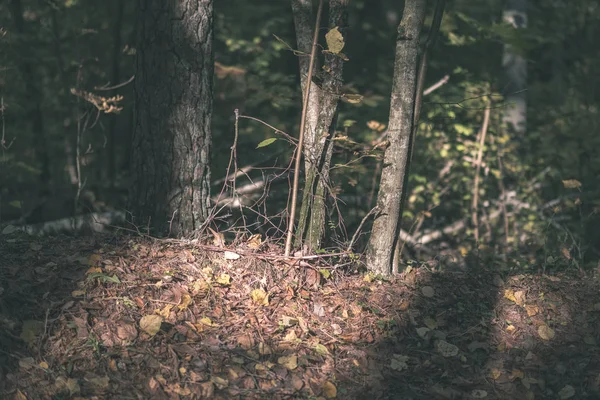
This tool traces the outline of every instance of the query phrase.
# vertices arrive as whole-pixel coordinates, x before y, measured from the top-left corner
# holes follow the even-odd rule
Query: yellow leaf
[[[539,309],[537,305],[526,305],[525,308],[526,311],[529,317],[534,316],[539,313]]]
[[[296,355],[292,355],[290,356],[283,356],[278,358],[278,364],[282,365],[283,366],[289,370],[293,370],[297,368],[297,357]]]
[[[506,331],[508,332],[512,332],[516,330],[516,327],[513,325],[509,325],[506,327]]]
[[[27,397],[19,390],[17,390],[16,394],[14,398],[16,399],[14,400],[27,400]]]
[[[260,289],[256,289],[252,290],[251,295],[252,300],[257,304],[260,305],[268,306],[269,302],[268,295],[263,289],[259,288]]]
[[[543,324],[538,327],[538,335],[543,339],[548,341],[554,338],[555,334],[554,330],[546,325],[547,324]]]
[[[151,336],[155,335],[159,332],[163,319],[161,316],[153,314],[147,315],[141,318],[140,323],[140,328]]]
[[[523,305],[525,301],[525,292],[523,291],[519,291],[515,292],[511,289],[506,289],[504,292],[504,297],[511,301],[512,301],[518,305],[523,306]]]
[[[214,383],[217,388],[221,390],[227,388],[229,384],[228,380],[217,376],[213,376],[210,380]]]
[[[49,369],[49,366],[47,362],[43,361],[39,363],[39,366],[44,369]]]
[[[509,380],[520,379],[524,378],[524,372],[518,369],[513,369],[509,378],[511,379]]]
[[[490,372],[490,377],[494,380],[495,380],[499,379],[502,374],[502,371],[496,368],[492,368],[492,369]]]
[[[259,249],[262,244],[262,239],[261,234],[254,234],[249,238],[247,242],[246,242],[248,247],[252,249]]]
[[[563,180],[562,182],[564,187],[568,189],[572,189],[579,188],[583,185],[578,180],[572,179],[568,179],[570,180]]]
[[[100,266],[101,262],[101,256],[98,254],[92,254],[88,259],[88,265],[93,266]]]
[[[335,385],[331,382],[329,381],[325,381],[322,386],[323,393],[325,397],[329,399],[336,398],[337,394],[337,389]]]
[[[85,291],[83,290],[75,290],[71,292],[72,297],[81,297],[85,295]]]
[[[318,354],[323,355],[328,355],[329,353],[328,349],[322,344],[318,343],[316,345],[315,343],[314,349]]]
[[[173,305],[171,304],[167,304],[163,309],[158,311],[158,314],[164,318],[169,318]]]
[[[331,53],[337,54],[341,52],[345,45],[343,36],[339,30],[339,27],[336,26],[328,32],[325,36],[328,49]]]
[[[102,268],[98,267],[91,267],[86,271],[86,275],[88,275],[94,273],[102,273]]]
[[[341,98],[345,101],[352,104],[358,104],[362,102],[363,98],[363,96],[358,94],[343,94]]]
[[[182,297],[181,304],[178,306],[179,310],[183,310],[187,308],[192,302],[192,299],[190,295],[186,293],[184,293]]]
[[[386,128],[386,125],[374,120],[372,120],[366,123],[369,129],[381,132]]]
[[[226,274],[221,274],[220,276],[216,278],[216,282],[221,285],[225,286],[229,286],[231,283],[231,279],[230,275]]]

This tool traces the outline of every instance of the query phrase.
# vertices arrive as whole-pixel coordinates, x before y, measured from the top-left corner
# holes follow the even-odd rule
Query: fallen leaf
[[[210,380],[214,383],[217,388],[221,390],[228,387],[230,385],[229,384],[228,380],[217,376],[213,376]]]
[[[525,305],[525,309],[527,313],[527,315],[531,317],[536,315],[539,313],[539,309],[537,305]]]
[[[215,281],[219,284],[223,286],[229,286],[231,283],[231,279],[230,275],[226,274],[221,274],[220,276],[215,279]]]
[[[190,295],[188,293],[184,293],[182,297],[181,303],[178,307],[180,311],[184,310],[192,303],[192,299]]]
[[[390,364],[390,368],[397,371],[401,371],[407,369],[408,369],[407,360],[408,362],[409,357],[407,356],[402,355],[394,354],[391,360]]]
[[[444,357],[452,357],[457,355],[459,350],[458,347],[443,340],[440,340],[436,342],[436,348],[440,354]]]
[[[249,248],[254,249],[258,249],[261,247],[262,243],[262,239],[261,234],[254,234],[248,239],[246,243]]]
[[[159,332],[163,319],[161,316],[154,314],[144,316],[140,320],[140,328],[151,336],[155,335]]]
[[[283,356],[278,358],[278,364],[282,365],[283,366],[289,370],[293,370],[297,368],[297,357],[296,355],[292,355],[290,356]]]
[[[267,306],[269,305],[269,300],[268,295],[263,289],[259,288],[260,289],[253,289],[251,293],[251,297],[255,304]]]
[[[543,324],[539,326],[537,331],[539,336],[543,339],[547,341],[551,340],[554,338],[555,334],[554,330],[546,325],[547,324]]]
[[[49,366],[47,362],[43,361],[39,363],[39,366],[44,369],[49,369]]]
[[[224,258],[228,260],[236,260],[240,258],[241,256],[237,253],[229,251],[225,251],[224,254]]]
[[[421,288],[421,292],[425,297],[430,298],[434,297],[435,293],[435,291],[433,287],[429,286],[425,286]]]
[[[28,400],[26,396],[19,390],[17,390],[17,391],[14,398],[16,400]]]
[[[492,368],[490,372],[490,377],[494,380],[498,380],[502,374],[502,371],[496,368]]]
[[[565,400],[570,398],[574,396],[575,394],[575,389],[570,385],[565,385],[558,393],[559,397],[561,400]]]
[[[334,398],[337,396],[337,389],[335,385],[331,382],[330,381],[326,381],[322,384],[322,388],[324,396],[329,399]]]
[[[316,345],[315,343],[314,349],[318,354],[323,355],[329,355],[329,351],[328,350],[323,344],[317,343]]]
[[[427,327],[432,330],[437,328],[438,326],[438,325],[437,321],[433,318],[428,316],[424,318],[424,322]]]

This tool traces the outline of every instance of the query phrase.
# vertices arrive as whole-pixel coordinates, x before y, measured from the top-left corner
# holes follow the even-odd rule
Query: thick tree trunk
[[[304,132],[305,180],[302,204],[296,234],[296,246],[306,245],[309,250],[317,250],[321,245],[325,228],[326,202],[329,184],[329,170],[333,147],[328,144],[335,133],[336,112],[343,81],[343,61],[340,57],[333,55],[326,55],[324,63],[328,72],[323,77],[323,81],[320,85],[312,84],[307,113],[306,127]],[[292,0],[292,6],[296,31],[298,50],[309,55],[311,49],[314,25],[311,0]],[[345,34],[347,23],[347,0],[329,0],[329,29],[338,26],[341,33]],[[309,62],[308,57],[300,57],[301,90],[305,88]],[[320,71],[317,63],[314,71]]]
[[[400,208],[410,144],[410,139],[413,128],[413,118],[420,32],[422,28],[426,9],[426,0],[406,0],[403,15],[398,30],[398,36],[396,46],[394,71],[388,132],[389,144],[384,155],[384,160],[377,203],[378,211],[373,226],[367,249],[367,267],[373,272],[387,276],[391,275],[394,250],[399,234]]]
[[[507,106],[504,111],[503,122],[509,127],[522,134],[526,132],[527,105],[526,100],[527,76],[527,61],[521,54],[517,53],[511,45],[507,44],[504,49],[503,60],[503,68],[506,76],[505,95],[505,99]],[[503,15],[503,20],[518,29],[527,27],[527,0],[508,0]]]
[[[132,164],[134,179],[131,189],[130,209],[133,214],[133,222],[142,229],[148,226],[154,234],[167,234],[176,236],[189,235],[199,228],[208,216],[210,204],[210,172],[209,167],[213,85],[213,0],[139,0],[139,44],[137,48],[137,70],[135,83],[136,103],[136,121],[133,139]]]

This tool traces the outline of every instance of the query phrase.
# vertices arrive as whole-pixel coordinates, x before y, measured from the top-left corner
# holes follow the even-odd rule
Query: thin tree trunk
[[[112,63],[111,82],[112,86],[120,84],[120,65],[122,41],[122,25],[124,9],[124,0],[116,0],[115,8],[116,8],[114,25],[113,30],[112,57]],[[116,150],[115,139],[117,135],[117,120],[118,116],[115,114],[109,115],[108,140],[108,179],[110,187],[114,187],[116,179]],[[112,95],[116,95],[118,90],[114,90]]]
[[[419,38],[425,16],[426,0],[406,0],[402,19],[399,25],[395,56],[394,76],[391,97],[391,102],[388,133],[389,145],[385,152],[381,179],[377,202],[378,212],[374,222],[367,249],[367,267],[373,272],[387,276],[391,275],[395,247],[399,234],[400,209],[403,192],[405,170],[408,162],[411,135],[414,123],[415,90],[416,86]]]
[[[213,54],[213,0],[189,0],[175,1],[153,0],[139,0],[138,5],[140,34],[137,49],[137,70],[135,83],[136,105],[136,121],[133,142],[132,166],[134,177],[132,188],[130,207],[134,217],[133,222],[142,229],[147,226],[154,234],[188,235],[200,228],[208,216],[210,205],[210,179],[209,160],[210,154],[214,59]]]
[[[503,67],[506,78],[506,84],[504,88],[505,98],[507,105],[503,117],[503,122],[510,128],[514,129],[516,133],[524,134],[526,130],[527,104],[526,99],[527,77],[527,62],[524,56],[515,51],[511,45],[507,44],[504,49],[503,60]],[[508,0],[503,15],[503,20],[518,29],[526,28],[527,24],[527,0]]]
[[[326,202],[329,184],[329,170],[333,147],[328,145],[335,133],[335,117],[343,80],[343,60],[335,55],[326,55],[324,62],[327,72],[320,87],[316,85],[312,86],[308,105],[304,147],[305,163],[305,182],[302,202],[296,235],[296,247],[304,243],[309,250],[317,250],[321,245],[325,228]],[[312,4],[311,0],[292,0],[292,7],[296,31],[298,50],[309,54],[312,43],[313,29]],[[341,33],[345,34],[347,23],[347,0],[329,0],[329,28],[338,26]],[[304,91],[308,69],[308,59],[300,56],[300,67],[301,83]]]
[[[28,118],[32,125],[32,129],[34,137],[33,142],[33,146],[36,155],[41,165],[41,173],[39,179],[42,193],[48,189],[51,177],[50,168],[50,158],[48,152],[47,138],[46,138],[42,108],[43,95],[38,85],[34,72],[33,66],[29,59],[31,51],[28,45],[26,36],[27,32],[26,24],[23,17],[23,8],[20,0],[11,0],[10,4],[10,8],[15,26],[15,30],[19,34],[21,43],[21,58],[19,62],[19,66],[20,72],[24,81],[26,94],[26,104],[24,105],[27,110]]]

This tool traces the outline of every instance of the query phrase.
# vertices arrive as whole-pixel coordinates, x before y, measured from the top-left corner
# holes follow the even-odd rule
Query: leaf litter
[[[130,237],[36,238],[18,234],[2,236],[0,249],[0,399],[281,399],[294,398],[393,399],[448,399],[471,398],[499,399],[572,398],[600,398],[600,309],[598,276],[500,275],[482,262],[474,268],[444,273],[426,268],[413,268],[409,282],[399,278],[385,282],[371,275],[334,271],[318,258],[307,260],[300,265],[253,255],[269,250],[268,246],[248,246],[251,252],[202,245],[184,241],[164,241]]]

